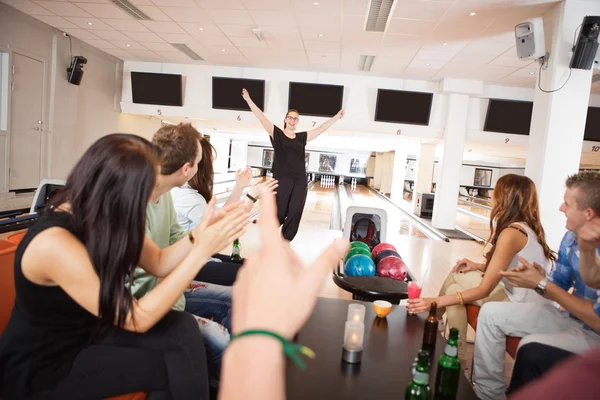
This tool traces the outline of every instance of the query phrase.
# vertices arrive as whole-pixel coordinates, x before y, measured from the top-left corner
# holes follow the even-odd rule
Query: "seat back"
[[[26,231],[22,231],[11,235],[6,238],[6,240],[17,245],[19,244],[25,235],[26,233]]]
[[[16,296],[14,280],[14,261],[17,244],[10,242],[7,240],[0,240],[0,334],[4,331],[10,317]]]
[[[467,316],[467,320],[470,326],[476,331],[477,325],[478,315],[480,311],[481,307],[471,304],[465,305]],[[506,336],[506,352],[514,359],[515,359],[519,343],[522,338],[511,336]]]

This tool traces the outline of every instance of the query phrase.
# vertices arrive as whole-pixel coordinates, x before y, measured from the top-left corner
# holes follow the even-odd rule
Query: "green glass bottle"
[[[232,261],[241,261],[241,247],[239,239],[235,239],[233,243],[231,258]]]
[[[429,352],[425,350],[420,350],[418,354],[418,363],[416,368],[413,373],[413,380],[406,389],[405,394],[405,400],[431,400],[431,389],[429,385]]]
[[[439,357],[435,388],[435,399],[442,400],[452,400],[456,399],[460,374],[460,361],[457,356],[458,352],[458,341],[459,333],[457,328],[451,328],[449,338],[444,353]]]

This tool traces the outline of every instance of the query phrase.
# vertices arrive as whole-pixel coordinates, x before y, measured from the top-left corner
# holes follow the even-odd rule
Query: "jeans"
[[[230,340],[231,320],[232,288],[227,286],[223,286],[194,281],[191,286],[191,289],[184,293],[186,300],[185,311],[197,317],[198,325],[203,336],[207,352],[207,357],[209,372],[209,378],[211,386],[217,387],[220,379],[221,363],[224,352]]]

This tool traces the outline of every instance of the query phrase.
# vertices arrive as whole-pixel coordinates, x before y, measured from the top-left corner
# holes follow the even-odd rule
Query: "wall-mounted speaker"
[[[70,66],[67,70],[68,74],[68,82],[75,85],[80,85],[84,73],[83,69],[83,65],[87,63],[87,59],[82,56],[74,56]]]

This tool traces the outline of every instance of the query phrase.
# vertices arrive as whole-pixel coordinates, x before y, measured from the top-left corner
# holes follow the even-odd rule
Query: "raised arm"
[[[37,235],[26,250],[22,262],[24,275],[34,283],[46,285],[58,285],[76,302],[92,314],[98,316],[100,292],[100,280],[91,262],[85,246],[71,233],[61,228],[51,228]],[[214,251],[223,247],[240,235],[244,225],[243,220],[248,218],[242,208],[238,207],[237,211],[230,214],[217,223],[206,228],[206,237],[211,239],[196,244],[179,265],[141,300],[133,300],[133,307],[126,319],[124,329],[137,332],[145,332],[157,323],[172,307]],[[143,252],[148,250],[145,244]]]
[[[274,126],[267,118],[262,111],[252,100],[247,90],[243,88],[242,92],[242,96],[249,106],[254,115],[258,118],[260,122],[263,127],[272,138],[273,135],[273,130]]]
[[[496,244],[496,250],[486,270],[481,283],[475,287],[461,292],[462,299],[465,304],[474,302],[489,296],[493,290],[499,283],[502,277],[499,273],[501,271],[506,271],[515,255],[526,246],[527,237],[517,230],[511,229],[505,229],[500,235]],[[432,302],[435,301],[439,307],[446,307],[460,304],[459,298],[456,294],[452,294],[433,298],[422,298],[409,300],[408,310],[414,313],[427,312]],[[473,264],[473,270],[477,268],[477,264]]]
[[[335,116],[324,123],[315,129],[308,131],[307,137],[307,141],[309,141],[313,140],[323,133],[328,129],[336,122],[344,116],[344,111],[342,108]]]

